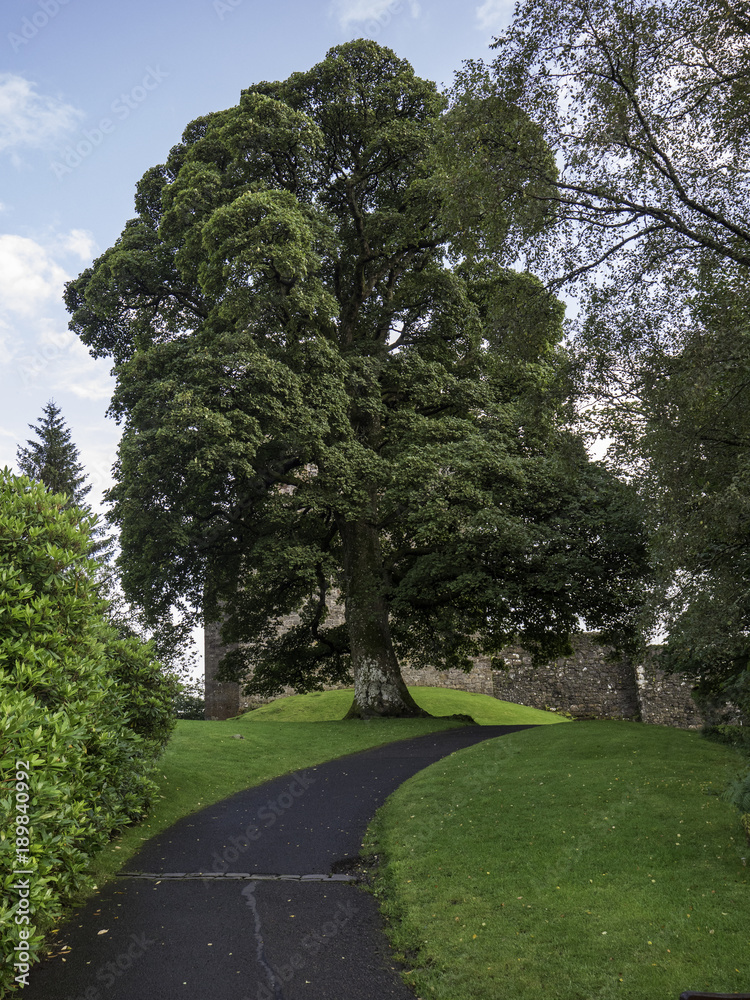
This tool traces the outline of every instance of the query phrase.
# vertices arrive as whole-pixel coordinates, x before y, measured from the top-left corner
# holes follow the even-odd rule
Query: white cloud
[[[79,258],[89,263],[96,252],[97,245],[92,234],[88,231],[75,229],[64,235],[60,238],[59,245],[63,251],[73,253]]]
[[[62,295],[64,283],[68,276],[64,270],[44,247],[30,238],[3,233],[0,237],[0,300],[3,310],[26,317],[39,315],[40,306]]]
[[[65,321],[60,319],[63,314],[58,310],[54,310],[59,315],[38,317],[36,322],[37,334],[37,343],[43,348],[60,355],[72,345],[78,342],[75,334],[66,329]]]
[[[112,386],[108,361],[95,362],[75,335],[67,329],[68,319],[62,299],[65,281],[72,277],[65,266],[69,259],[77,272],[80,260],[90,260],[95,246],[92,236],[84,230],[73,230],[63,233],[56,233],[42,240],[11,234],[0,234],[0,361],[9,380],[5,396],[11,391],[11,380],[16,388],[25,389],[55,381],[76,397],[91,401],[103,401],[111,396]]]
[[[14,150],[20,147],[42,147],[49,146],[64,133],[73,129],[83,116],[83,112],[73,106],[53,97],[35,93],[35,84],[16,74],[5,73],[0,75],[0,151]]]
[[[50,231],[32,236],[0,233],[0,425],[0,465],[15,465],[15,446],[29,438],[28,424],[38,419],[47,400],[56,399],[69,426],[93,489],[89,497],[95,508],[100,504],[102,491],[111,485],[111,468],[120,431],[114,423],[104,417],[114,386],[109,359],[92,359],[78,337],[67,329],[69,317],[62,300],[64,282],[81,270],[82,262],[88,263],[96,249],[91,234],[81,229],[67,231]]]
[[[65,282],[72,276],[60,262],[71,255],[76,258],[75,271],[79,270],[78,261],[82,260],[88,263],[96,251],[96,244],[91,233],[80,229],[75,229],[68,232],[56,234],[42,241],[14,234],[0,234],[0,327],[9,314],[27,318],[35,318],[42,323],[45,311],[51,303],[61,304]]]
[[[476,17],[481,30],[499,30],[508,26],[512,18],[514,7],[513,0],[486,0],[483,4],[476,8]]]
[[[334,7],[339,19],[341,27],[347,29],[355,25],[374,21],[380,24],[385,24],[398,15],[405,12],[407,6],[412,17],[417,18],[421,11],[420,4],[415,0],[359,0],[336,0]]]
[[[0,314],[0,368],[7,366],[13,356],[13,348],[15,337],[15,331],[11,324],[4,320]]]
[[[65,357],[59,371],[60,379],[77,398],[93,402],[108,402],[111,398],[114,386],[111,370],[111,359],[92,359],[87,350],[73,334],[65,334],[73,338],[73,342],[65,348]]]

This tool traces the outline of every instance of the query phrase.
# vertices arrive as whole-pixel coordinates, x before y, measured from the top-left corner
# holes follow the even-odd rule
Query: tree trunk
[[[355,689],[354,700],[346,718],[401,717],[421,717],[429,715],[416,704],[403,681],[391,639],[379,536],[376,528],[362,521],[342,524],[341,531],[346,594],[345,613],[349,631]]]

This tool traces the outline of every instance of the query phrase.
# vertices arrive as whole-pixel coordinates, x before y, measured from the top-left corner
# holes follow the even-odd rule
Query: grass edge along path
[[[351,703],[351,689],[283,697],[260,708],[224,722],[180,721],[154,774],[160,787],[149,815],[140,823],[127,828],[93,859],[90,872],[98,887],[107,882],[146,841],[170,826],[177,820],[244,789],[298,770],[380,745],[463,725],[459,722],[440,718],[341,721]],[[566,721],[554,714],[499,701],[488,696],[452,690],[414,687],[409,689],[424,709],[439,715],[470,714],[481,724],[557,723]],[[280,730],[276,725],[278,721],[289,722]]]
[[[363,848],[384,858],[375,885],[388,922],[391,941],[406,963],[406,980],[424,1000],[480,1000],[501,996],[521,1000],[550,996],[564,1000],[675,1000],[684,989],[739,993],[750,989],[750,901],[747,869],[741,862],[748,852],[734,809],[719,797],[729,777],[742,768],[738,755],[684,730],[621,722],[589,722],[554,728],[540,727],[479,744],[427,768],[401,786],[378,811]]]

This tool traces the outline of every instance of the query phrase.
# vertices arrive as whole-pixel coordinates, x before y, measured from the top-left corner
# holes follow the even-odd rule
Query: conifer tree
[[[37,423],[27,425],[37,436],[37,440],[27,439],[27,447],[17,447],[17,458],[19,469],[30,478],[43,483],[51,493],[66,494],[69,498],[69,506],[85,507],[85,500],[92,487],[86,483],[86,475],[80,462],[78,449],[71,439],[71,434],[54,400],[50,400],[44,408],[43,415]]]
[[[43,484],[50,493],[68,495],[67,507],[77,507],[94,516],[86,499],[92,488],[79,458],[79,450],[72,440],[71,433],[55,401],[51,399],[43,409],[43,415],[37,423],[27,425],[37,434],[37,439],[27,439],[27,447],[17,447],[17,459],[19,470],[30,478]],[[90,555],[98,560],[100,567],[100,581],[110,600],[114,600],[115,588],[112,562],[114,557],[115,539],[113,535],[106,535],[102,523],[91,525],[91,543]]]

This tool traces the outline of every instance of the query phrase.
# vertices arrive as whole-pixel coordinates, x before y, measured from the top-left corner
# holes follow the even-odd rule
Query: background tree
[[[91,509],[86,499],[92,488],[87,481],[87,475],[79,459],[79,450],[72,440],[71,432],[61,414],[60,408],[51,399],[43,409],[43,415],[35,425],[29,424],[29,428],[36,432],[37,439],[27,439],[27,447],[17,446],[17,461],[20,471],[32,479],[41,483],[53,494],[65,494],[68,498],[68,506],[79,508],[93,517]],[[113,563],[116,545],[114,535],[106,535],[102,523],[96,523],[91,526],[91,555],[97,558],[99,566],[98,576],[101,590],[109,597],[114,617],[119,598]]]
[[[36,433],[37,439],[27,439],[27,447],[17,446],[17,461],[20,471],[32,479],[41,483],[53,494],[67,495],[69,507],[77,507],[92,516],[91,510],[86,499],[92,488],[87,481],[87,475],[79,459],[79,450],[72,440],[71,432],[61,414],[60,408],[51,399],[43,409],[43,415],[35,425],[27,425]],[[91,524],[91,555],[97,558],[99,565],[99,580],[102,591],[107,593],[114,612],[119,600],[113,563],[115,552],[115,536],[106,535],[102,524]]]
[[[714,274],[705,269],[691,299],[656,302],[654,294],[632,294],[627,305],[611,294],[601,293],[582,330],[592,383],[608,387],[601,393],[597,417],[600,429],[613,435],[612,457],[621,469],[627,468],[644,501],[655,542],[658,572],[651,602],[654,627],[667,636],[663,665],[697,678],[697,692],[706,708],[729,699],[750,713],[749,631],[750,605],[747,582],[750,577],[750,431],[748,400],[750,381],[750,304],[744,291],[727,281],[724,268],[717,267]]]
[[[728,265],[750,265],[750,227],[747,219],[749,130],[750,20],[746,4],[725,0],[664,2],[660,0],[629,0],[612,4],[601,0],[575,0],[561,8],[546,0],[529,0],[520,4],[511,27],[493,43],[497,53],[493,68],[497,97],[528,115],[557,154],[555,168],[529,155],[528,147],[507,133],[501,151],[516,175],[521,168],[537,178],[532,197],[555,211],[547,214],[556,252],[551,258],[542,240],[548,277],[566,282],[606,261],[618,266],[614,278],[635,285],[642,274],[677,273],[683,267],[693,276],[704,261],[722,260]],[[470,66],[458,89],[475,89]]]
[[[244,90],[239,106],[192,122],[165,165],[149,170],[138,186],[137,210],[117,243],[66,289],[72,327],[95,354],[114,357],[118,383],[111,410],[125,424],[111,499],[121,534],[124,589],[156,621],[179,607],[185,617],[223,618],[223,639],[245,644],[225,662],[225,675],[241,678],[252,665],[251,691],[273,694],[287,683],[303,691],[355,675],[354,715],[421,714],[401,679],[398,658],[468,668],[472,653],[497,651],[517,637],[541,658],[565,651],[582,617],[619,645],[633,639],[644,553],[636,507],[627,488],[586,458],[582,445],[565,427],[571,415],[561,338],[562,306],[532,278],[506,268],[512,242],[539,225],[538,210],[516,193],[517,177],[482,207],[454,196],[472,186],[475,154],[487,159],[492,145],[459,106],[451,110],[436,89],[388,50],[362,40],[334,49],[312,71]],[[336,626],[328,620],[327,599],[336,592],[345,605],[345,624]],[[534,129],[514,111],[496,129]],[[299,624],[280,632],[281,618],[297,612]]]
[[[748,386],[750,382],[747,279],[750,260],[749,175],[750,9],[732,0],[610,3],[582,0],[561,7],[542,0],[521,3],[512,26],[495,42],[494,82],[498,99],[512,103],[537,123],[544,138],[557,152],[556,171],[535,164],[523,146],[504,141],[503,152],[516,170],[528,169],[537,175],[536,201],[555,210],[533,247],[550,287],[577,286],[582,300],[577,343],[583,391],[596,401],[591,412],[599,431],[615,437],[614,458],[636,480],[650,516],[661,580],[651,605],[656,622],[667,632],[666,664],[699,675],[701,695],[710,698],[730,693],[750,710],[750,603],[748,587]],[[470,93],[478,67],[469,67],[461,85]]]
[[[29,428],[35,432],[37,438],[27,440],[27,447],[17,447],[17,462],[22,473],[44,484],[51,493],[68,495],[70,506],[83,507],[91,486],[86,483],[87,476],[79,460],[79,452],[72,440],[70,431],[61,415],[61,410],[51,399],[43,409],[43,415],[35,425],[29,424]]]

